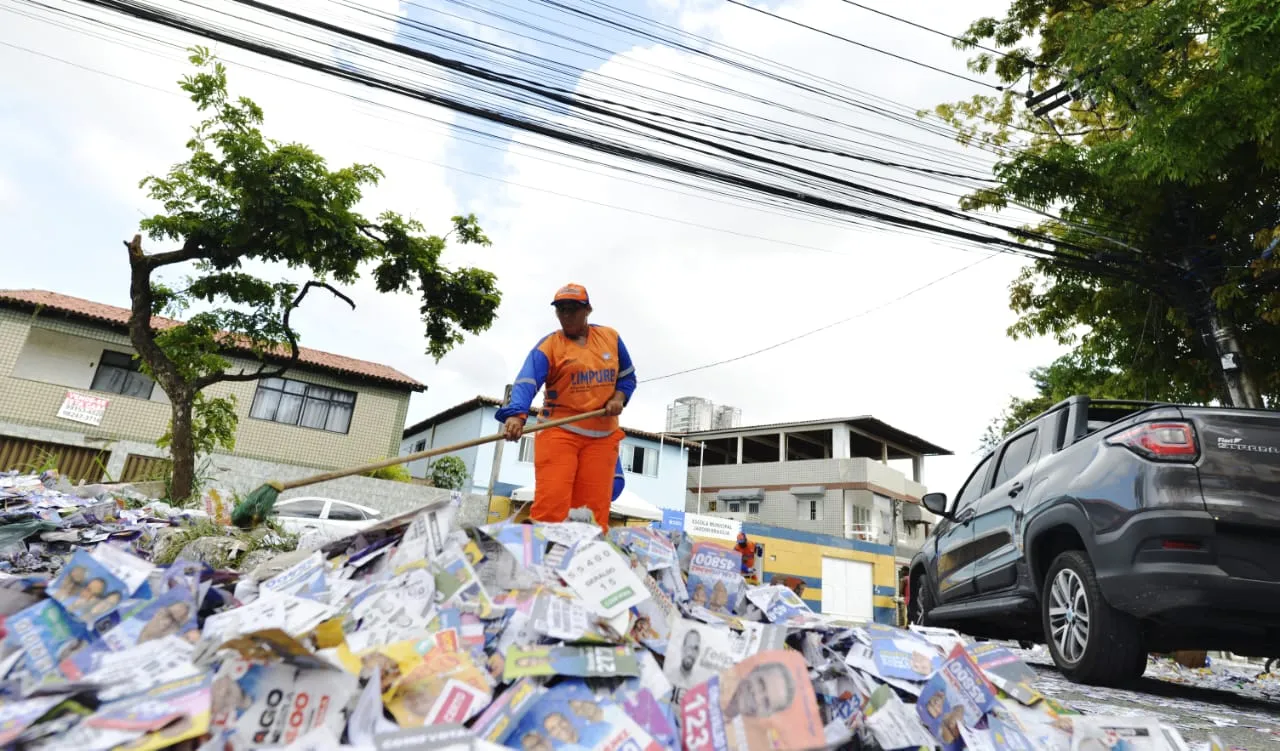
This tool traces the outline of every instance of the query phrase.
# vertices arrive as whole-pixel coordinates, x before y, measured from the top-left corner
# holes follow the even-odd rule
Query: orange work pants
[[[530,515],[532,521],[554,523],[566,521],[571,508],[586,507],[592,511],[596,521],[607,533],[615,470],[623,432],[618,430],[606,437],[587,437],[562,428],[551,428],[539,432],[535,438],[534,456],[535,470],[535,496]]]

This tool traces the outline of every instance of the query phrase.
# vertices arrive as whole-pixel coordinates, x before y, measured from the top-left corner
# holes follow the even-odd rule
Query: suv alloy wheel
[[[1117,685],[1140,677],[1147,664],[1141,625],[1138,620],[1111,607],[1103,597],[1091,563],[1084,551],[1068,551],[1059,555],[1052,563],[1045,578],[1040,602],[1045,640],[1056,665],[1073,682],[1098,685]]]

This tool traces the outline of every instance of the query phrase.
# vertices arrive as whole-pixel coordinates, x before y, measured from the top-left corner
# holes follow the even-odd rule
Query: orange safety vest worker
[[[541,523],[565,521],[571,508],[586,506],[607,532],[610,502],[622,488],[616,481],[620,471],[619,445],[623,436],[617,416],[633,395],[637,381],[629,353],[616,330],[586,322],[592,310],[586,288],[572,283],[560,289],[552,299],[562,328],[544,337],[527,357],[513,384],[510,400],[497,411],[496,418],[503,423],[507,440],[518,440],[528,417],[534,396],[545,386],[543,406],[538,418],[555,419],[605,408],[609,414],[538,432],[534,440],[535,488],[530,518]]]
[[[752,572],[755,566],[755,545],[751,543],[744,532],[739,532],[737,536],[737,543],[733,549],[741,555],[741,573],[746,574]]]

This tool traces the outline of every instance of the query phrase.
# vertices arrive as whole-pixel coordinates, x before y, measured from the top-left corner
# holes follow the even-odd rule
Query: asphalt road
[[[1020,653],[1039,675],[1038,688],[1041,692],[1082,712],[1093,715],[1154,716],[1175,727],[1192,747],[1207,748],[1211,733],[1229,747],[1266,751],[1273,749],[1280,751],[1280,677],[1259,676],[1261,666],[1215,665],[1203,671],[1189,670],[1163,659],[1151,659],[1145,678],[1130,688],[1122,690],[1080,686],[1069,682],[1057,672],[1042,648]]]

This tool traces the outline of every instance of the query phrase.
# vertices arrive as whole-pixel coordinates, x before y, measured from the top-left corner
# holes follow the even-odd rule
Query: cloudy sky
[[[430,386],[411,403],[411,422],[478,394],[499,396],[532,345],[555,326],[548,298],[565,281],[585,283],[594,301],[594,321],[620,329],[643,380],[736,357],[838,321],[845,322],[759,355],[642,385],[623,419],[628,426],[659,431],[671,399],[692,394],[740,407],[746,424],[870,414],[951,449],[958,456],[927,461],[925,483],[953,494],[971,467],[981,431],[1011,395],[1029,392],[1028,369],[1051,360],[1060,349],[1050,341],[1010,341],[1007,287],[1024,262],[884,229],[851,228],[624,174],[546,153],[547,140],[482,125],[449,112],[214,45],[228,66],[233,91],[251,96],[266,110],[268,135],[308,144],[337,164],[371,161],[386,171],[386,179],[365,197],[368,214],[392,208],[444,231],[452,214],[474,211],[494,243],[491,248],[454,248],[446,261],[495,271],[505,299],[494,326],[436,363],[426,354],[413,297],[376,296],[366,284],[352,289],[356,312],[315,295],[295,317],[304,345],[393,365]],[[128,275],[122,242],[133,234],[140,218],[156,210],[137,187],[139,179],[179,161],[195,113],[174,85],[186,69],[182,48],[200,40],[102,15],[115,31],[6,0],[0,8],[0,225],[5,228],[3,288],[41,288],[126,306]],[[579,39],[589,25],[568,23],[540,0],[397,2],[360,0],[374,15],[332,3],[324,10],[381,37],[419,46],[426,44],[418,24],[431,24],[589,71],[573,80],[584,91],[606,78],[705,101],[712,95],[689,78],[748,90],[769,102],[880,130],[953,155],[942,162],[990,163],[991,157],[883,118],[853,114],[846,107],[706,63],[700,56],[623,35],[592,35],[590,50],[518,29],[539,26]],[[904,112],[985,92],[978,85],[902,62],[719,0],[601,0],[601,2],[905,106]],[[761,8],[961,74],[965,57],[944,39],[836,0],[788,0]],[[1004,0],[867,0],[869,5],[957,33],[976,17],[1001,13]],[[373,66],[352,51],[332,53],[354,67]],[[565,5],[585,7],[597,0],[566,0]],[[56,6],[91,14],[77,2]],[[128,36],[137,29],[164,42]],[[683,499],[650,499],[667,506]]]

